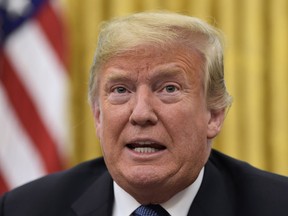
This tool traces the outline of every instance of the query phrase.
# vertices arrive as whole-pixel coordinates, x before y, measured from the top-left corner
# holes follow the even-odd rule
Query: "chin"
[[[119,185],[137,200],[140,204],[157,204],[165,202],[178,192],[180,191],[180,188],[175,185],[175,183],[170,182],[171,179],[165,175],[160,176],[162,175],[158,172],[144,171],[140,172],[129,173],[129,175],[125,176],[125,180],[124,184]]]
[[[126,183],[127,182],[130,186],[141,189],[141,188],[146,189],[151,189],[156,187],[160,187],[158,186],[163,184],[167,178],[168,173],[164,173],[163,170],[160,170],[154,167],[146,166],[142,167],[134,167],[129,169],[122,173],[122,177]]]

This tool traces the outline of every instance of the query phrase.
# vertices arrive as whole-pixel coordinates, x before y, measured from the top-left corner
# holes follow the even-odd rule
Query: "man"
[[[103,158],[87,162],[69,170],[48,176],[30,183],[4,195],[0,201],[0,216],[73,215],[111,215],[115,216],[144,215],[193,215],[200,216],[267,215],[288,216],[288,179],[256,169],[244,163],[231,158],[211,149],[212,140],[220,131],[227,109],[231,103],[231,98],[226,89],[223,70],[223,47],[220,34],[217,30],[201,20],[191,17],[170,13],[140,13],[114,20],[103,25],[100,33],[98,46],[91,71],[89,97],[94,115],[97,132],[103,152]],[[161,213],[145,214],[150,211],[161,211]]]

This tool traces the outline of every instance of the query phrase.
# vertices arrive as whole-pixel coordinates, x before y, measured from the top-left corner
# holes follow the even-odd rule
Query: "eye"
[[[121,86],[114,88],[112,92],[120,94],[123,94],[127,92],[127,89],[124,87]]]
[[[182,97],[181,97],[183,94],[182,89],[180,84],[173,82],[166,82],[168,83],[163,83],[157,92],[157,97],[164,103],[165,103],[169,104],[178,102]]]
[[[130,91],[128,86],[126,89],[125,85],[116,85],[118,86],[111,87],[110,92],[108,98],[111,104],[118,105],[123,104],[128,101],[131,95],[131,91]]]
[[[165,86],[163,90],[164,90],[169,93],[173,93],[177,91],[178,90],[180,89],[174,85],[168,85],[166,86]]]

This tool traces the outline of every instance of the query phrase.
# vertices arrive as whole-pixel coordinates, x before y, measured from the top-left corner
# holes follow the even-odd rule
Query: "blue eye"
[[[178,88],[176,86],[172,85],[167,85],[169,86],[165,86],[165,88],[166,92],[171,93],[172,93],[178,90]]]
[[[127,92],[127,89],[123,87],[117,87],[112,91],[116,93],[122,94]]]

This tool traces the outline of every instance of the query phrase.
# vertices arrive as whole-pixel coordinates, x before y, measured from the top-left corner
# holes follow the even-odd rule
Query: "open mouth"
[[[127,144],[127,147],[132,150],[139,153],[154,153],[166,149],[166,147],[162,145],[155,142],[145,141],[138,141],[140,142],[135,142]]]

